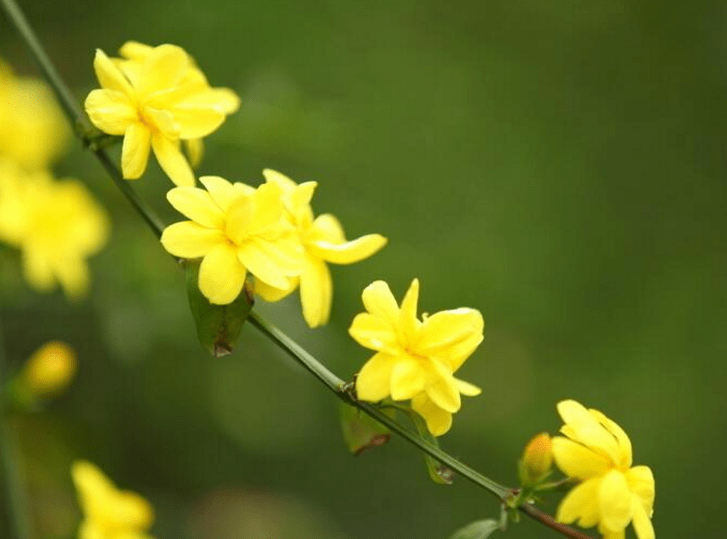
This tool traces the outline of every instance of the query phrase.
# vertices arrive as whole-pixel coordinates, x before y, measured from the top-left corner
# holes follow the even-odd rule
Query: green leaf
[[[242,292],[235,301],[227,305],[219,305],[211,304],[199,289],[198,282],[199,267],[201,260],[187,260],[185,264],[187,290],[191,311],[195,321],[198,338],[203,347],[215,357],[221,357],[232,353],[245,321],[248,317],[254,303],[252,288],[247,281]]]
[[[456,531],[449,539],[486,539],[494,532],[501,529],[501,523],[494,519],[486,519],[484,520],[476,521]]]
[[[389,429],[357,408],[341,402],[339,407],[342,429],[344,440],[349,450],[352,454],[357,455],[368,449],[383,445],[389,441],[391,434]]]
[[[435,483],[445,485],[452,485],[454,478],[454,472],[427,454],[423,454],[429,476]],[[439,443],[437,438],[430,433],[423,418],[411,408],[397,404],[396,409],[407,415],[415,426],[420,436],[439,449]]]

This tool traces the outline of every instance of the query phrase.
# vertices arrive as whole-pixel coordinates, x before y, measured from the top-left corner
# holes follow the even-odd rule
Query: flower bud
[[[76,353],[69,345],[58,341],[51,341],[39,348],[28,360],[21,374],[20,382],[29,394],[37,398],[44,398],[59,394],[69,385],[75,374],[77,367]]]
[[[541,433],[530,440],[525,449],[519,467],[520,480],[523,486],[533,486],[545,479],[549,473],[553,463],[552,442],[548,433]]]

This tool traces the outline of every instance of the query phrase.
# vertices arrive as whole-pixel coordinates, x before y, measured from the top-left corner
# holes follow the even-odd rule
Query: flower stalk
[[[352,393],[353,385],[339,378],[283,332],[253,311],[248,318],[249,322],[270,339],[322,383],[342,401],[356,407],[388,428],[431,457],[492,494],[506,504],[516,492],[486,477],[425,440],[419,435],[390,417],[376,406],[357,400]],[[39,64],[43,73],[59,100],[65,113],[83,142],[96,156],[113,181],[159,239],[165,226],[155,213],[146,205],[124,179],[119,169],[110,158],[105,149],[106,144],[97,144],[97,134],[81,111],[72,95],[55,68],[15,0],[0,0],[0,4]],[[568,526],[558,523],[550,516],[529,504],[523,504],[516,509],[567,537],[578,539],[590,539],[586,535]],[[27,530],[18,525],[17,539],[27,539]]]

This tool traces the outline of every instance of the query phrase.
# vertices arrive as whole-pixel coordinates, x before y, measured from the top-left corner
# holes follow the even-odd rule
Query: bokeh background
[[[339,215],[350,237],[377,231],[390,237],[390,246],[373,258],[351,267],[335,267],[334,320],[324,329],[310,330],[302,323],[297,298],[258,308],[344,378],[350,378],[369,355],[347,336],[348,325],[360,308],[360,290],[375,278],[384,278],[400,298],[414,276],[422,282],[421,307],[425,312],[470,305],[483,311],[487,324],[484,344],[459,372],[484,389],[481,397],[466,400],[442,446],[493,479],[514,486],[516,458],[531,435],[560,427],[554,404],[569,397],[606,412],[631,434],[637,463],[650,464],[657,479],[654,525],[660,537],[718,537],[724,532],[727,350],[726,314],[727,222],[727,8],[722,2],[531,0],[445,3],[437,0],[232,2],[225,0],[32,1],[20,2],[79,101],[96,85],[91,63],[95,47],[112,54],[126,40],[184,45],[215,85],[235,88],[243,106],[208,142],[201,172],[257,185],[264,167],[276,168],[299,181],[319,180],[314,209]],[[154,533],[160,539],[285,539],[444,538],[467,522],[499,514],[495,499],[460,479],[450,488],[429,481],[420,455],[401,440],[355,458],[342,445],[335,398],[248,327],[234,356],[209,358],[196,341],[181,273],[107,178],[98,163],[75,142],[55,172],[83,178],[113,216],[113,235],[106,249],[92,260],[93,290],[86,302],[70,305],[60,293],[38,296],[23,285],[16,260],[2,258],[3,323],[9,356],[16,366],[46,339],[65,339],[80,351],[80,372],[71,389],[40,414],[17,419],[37,538],[73,537],[80,518],[69,474],[70,462],[81,457],[97,463],[120,485],[145,494],[158,509]],[[0,54],[22,75],[38,74],[35,65],[9,24],[0,14]],[[180,219],[163,199],[170,184],[155,164],[135,186],[168,222]],[[512,538],[557,537],[539,524],[524,520],[506,532]]]

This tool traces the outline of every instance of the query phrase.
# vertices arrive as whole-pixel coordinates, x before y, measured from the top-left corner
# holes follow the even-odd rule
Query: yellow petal
[[[616,531],[612,531],[604,528],[599,528],[599,530],[602,534],[604,539],[625,539],[625,530]]]
[[[267,232],[270,228],[279,224],[284,208],[282,197],[283,194],[280,188],[273,184],[261,184],[253,195],[254,213],[247,228],[247,233],[251,235],[261,234]]]
[[[185,69],[189,66],[189,57],[183,49],[173,45],[165,44],[154,48],[145,58],[142,67],[139,85],[137,89],[140,95],[147,97],[155,92],[170,88],[178,84],[184,74]]]
[[[611,465],[610,461],[604,456],[572,440],[558,436],[552,439],[553,453],[556,464],[567,476],[583,480],[602,475],[608,470]]]
[[[234,91],[228,88],[212,88],[211,91],[214,94],[213,99],[219,109],[227,115],[234,113],[240,108],[240,98]]]
[[[366,363],[358,374],[356,380],[356,391],[358,399],[373,402],[377,402],[389,396],[390,392],[390,385],[392,368],[396,358],[382,353],[377,353],[370,359]]]
[[[362,294],[363,303],[367,311],[374,316],[380,318],[388,323],[393,328],[398,326],[399,320],[399,309],[396,301],[387,283],[380,280],[372,283],[365,288]]]
[[[124,93],[112,90],[102,90],[98,89],[90,92],[85,102],[85,109],[94,125],[103,132],[113,135],[123,135],[130,124],[138,121],[137,111]]]
[[[272,287],[259,279],[255,278],[255,285],[254,290],[257,295],[267,302],[276,302],[286,297],[298,287],[299,283],[299,278],[289,278],[289,287],[285,289],[280,289]]]
[[[648,466],[636,466],[626,471],[625,475],[631,492],[640,499],[648,515],[651,516],[655,495],[655,483],[652,471]]]
[[[451,373],[443,364],[436,360],[430,360],[428,365],[429,375],[425,389],[427,396],[440,408],[449,413],[455,413],[461,408],[461,399],[458,387]]]
[[[223,212],[227,212],[231,203],[237,196],[236,191],[231,183],[223,178],[218,176],[200,176],[200,181],[208,191],[212,199],[215,203]]]
[[[126,58],[139,61],[142,61],[153,51],[154,47],[135,41],[131,40],[124,43],[119,50],[120,55]]]
[[[155,133],[152,137],[152,145],[154,152],[161,167],[164,171],[177,186],[193,186],[195,182],[194,174],[188,162],[182,153],[179,146],[179,141],[172,141],[160,134]]]
[[[80,504],[85,514],[93,520],[103,516],[103,501],[108,499],[110,494],[115,491],[115,486],[96,466],[89,462],[85,461],[75,461],[71,468],[71,475],[78,494]]]
[[[304,255],[302,272],[300,276],[300,294],[304,318],[310,328],[318,327],[327,323],[330,316],[333,288],[330,272],[325,262],[309,255]]]
[[[269,242],[255,238],[253,238],[240,247],[238,253],[239,260],[257,278],[275,288],[288,288],[290,284],[287,276],[294,274],[292,267],[296,267],[291,263],[290,254],[285,248],[281,248],[280,242]],[[300,259],[297,260],[297,270],[300,271]]]
[[[626,528],[631,520],[633,512],[632,501],[632,497],[624,474],[618,470],[612,469],[603,476],[598,491],[598,495],[601,518],[601,522],[604,527],[613,531],[618,531]]]
[[[239,295],[243,287],[247,271],[245,267],[239,262],[236,248],[226,243],[222,243],[213,247],[205,256],[200,266],[199,275],[199,285],[201,293],[213,304],[225,305],[234,301]]]
[[[212,249],[218,245],[227,243],[227,240],[223,233],[219,230],[207,228],[191,221],[185,221],[173,224],[165,228],[160,239],[163,246],[168,252],[175,256],[190,259],[202,257],[208,254]]]
[[[589,411],[605,429],[613,435],[617,441],[619,448],[619,453],[620,459],[617,463],[623,468],[629,468],[632,463],[632,445],[630,439],[622,428],[599,411],[594,409],[589,409]]]
[[[454,372],[466,358],[470,355],[483,339],[484,320],[480,312],[473,309],[461,308],[453,310],[438,312],[427,318],[423,323],[416,346],[418,353],[427,356],[434,356],[446,362]],[[471,352],[462,358],[464,352]]]
[[[568,524],[578,520],[578,524],[585,528],[591,527],[597,524],[600,518],[598,495],[601,479],[602,478],[598,477],[587,480],[571,489],[561,502],[557,510],[556,517],[557,521]]]
[[[568,428],[567,436],[589,447],[607,457],[614,463],[618,463],[621,455],[617,441],[611,433],[604,428],[594,416],[579,403],[573,400],[566,400],[558,403],[557,408],[560,415]]]
[[[378,234],[370,234],[348,242],[337,244],[320,241],[308,243],[307,246],[311,253],[330,263],[341,264],[351,264],[362,260],[371,256],[384,247],[387,242],[386,238]]]
[[[177,104],[171,110],[175,120],[178,124],[180,129],[179,136],[186,139],[204,137],[215,131],[224,121],[226,117],[224,113],[218,110],[204,106],[194,105]]]
[[[22,252],[23,272],[24,277],[29,284],[38,291],[44,292],[52,290],[55,285],[56,281],[53,274],[52,266],[45,253],[45,249],[41,246],[37,246],[32,244],[26,244],[23,248]]]
[[[455,382],[460,393],[467,396],[476,396],[481,394],[482,390],[478,387],[474,385],[464,381],[455,378]]]
[[[327,213],[318,216],[313,223],[311,231],[313,241],[320,241],[335,245],[345,243],[346,239],[342,225],[336,217],[331,214]]]
[[[418,320],[417,315],[419,292],[419,281],[415,277],[412,282],[403,299],[401,305],[399,320],[399,330],[404,342],[413,344],[418,334],[419,327],[423,324]]]
[[[425,372],[414,358],[404,354],[398,357],[392,369],[391,378],[391,396],[393,400],[401,401],[410,399],[424,390],[426,380],[426,376]]]
[[[222,230],[225,225],[225,217],[223,213],[213,201],[209,193],[205,190],[193,187],[176,187],[167,192],[167,199],[174,208],[187,217],[205,227],[218,229]]]
[[[167,110],[145,106],[143,110],[145,121],[156,135],[161,135],[171,140],[175,140],[179,138],[180,132],[180,127],[171,112]]]
[[[655,539],[655,532],[647,511],[635,495],[632,500],[633,505],[632,510],[633,514],[632,521],[638,539]]]
[[[129,82],[121,71],[105,54],[102,50],[97,49],[93,63],[95,72],[101,86],[105,89],[118,91],[123,93],[130,97],[135,94],[134,90]]]
[[[202,160],[204,152],[204,141],[200,138],[196,138],[183,141],[188,158],[190,163],[193,168],[197,168],[200,164]]]
[[[391,325],[384,320],[369,313],[359,313],[354,319],[349,329],[349,333],[360,345],[373,350],[386,352],[392,354],[396,353],[398,349],[397,336]]]
[[[54,272],[66,296],[72,299],[77,299],[83,296],[87,292],[90,282],[90,278],[87,263],[80,257],[67,256],[65,259],[56,261],[55,264]]]
[[[296,188],[297,184],[287,176],[281,173],[271,169],[264,169],[262,173],[267,182],[274,183],[280,187],[283,192],[290,195]]]
[[[133,123],[127,129],[124,137],[121,160],[123,175],[125,179],[138,179],[144,172],[147,165],[150,148],[151,132],[143,123]]]
[[[425,393],[421,393],[412,399],[411,404],[413,409],[424,418],[428,429],[431,434],[435,436],[440,436],[446,433],[451,428],[452,422],[452,414],[440,408],[429,399]]]

